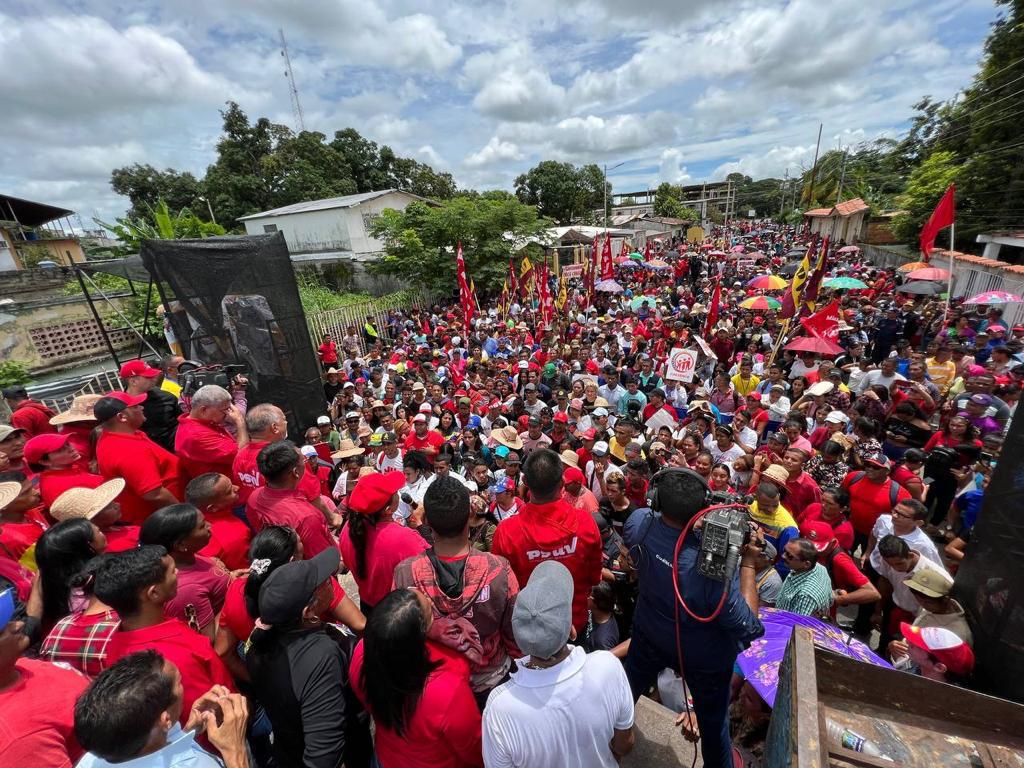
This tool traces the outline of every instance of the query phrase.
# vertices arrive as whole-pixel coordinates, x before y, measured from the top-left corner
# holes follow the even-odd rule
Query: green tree
[[[679,200],[682,195],[682,191],[677,187],[667,182],[662,182],[655,191],[655,200],[653,208],[654,214],[658,216],[676,218],[681,218],[685,207]]]
[[[159,170],[148,164],[137,164],[113,170],[110,182],[114,191],[129,198],[132,204],[127,214],[131,219],[144,216],[146,211],[157,204],[159,200],[164,200],[173,209],[192,208],[199,209],[201,193],[200,184],[193,174],[172,169]]]
[[[4,387],[27,384],[31,380],[31,376],[27,367],[19,361],[11,360],[0,362],[0,387]]]
[[[515,194],[522,203],[536,206],[539,214],[564,224],[570,223],[576,219],[592,219],[592,212],[603,208],[605,196],[605,183],[603,173],[596,164],[579,167],[546,159],[515,179]],[[607,197],[611,197],[611,185],[607,184]]]
[[[552,222],[538,217],[536,208],[504,193],[461,195],[434,206],[414,201],[402,212],[386,208],[374,222],[371,234],[385,242],[385,257],[370,266],[371,271],[412,279],[428,288],[449,292],[455,287],[455,245],[462,241],[468,276],[475,281],[478,292],[483,293],[499,289],[506,275],[509,257],[518,251],[528,239],[541,238]]]
[[[898,197],[896,201],[902,212],[894,218],[893,227],[896,236],[908,242],[916,242],[922,227],[948,186],[955,181],[960,168],[953,153],[949,152],[938,152],[931,155],[912,171],[903,194]]]

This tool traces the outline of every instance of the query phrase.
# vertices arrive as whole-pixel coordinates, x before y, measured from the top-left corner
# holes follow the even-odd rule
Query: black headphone
[[[685,475],[696,479],[700,482],[703,489],[703,498],[701,502],[701,509],[709,505],[710,488],[706,479],[692,469],[679,467],[669,467],[658,471],[651,478],[649,485],[647,498],[650,509],[655,512],[660,512],[659,494],[658,487],[659,478],[670,475]]]

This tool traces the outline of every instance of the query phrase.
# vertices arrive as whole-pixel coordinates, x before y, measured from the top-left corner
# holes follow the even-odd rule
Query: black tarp
[[[251,380],[250,403],[272,402],[282,407],[289,418],[291,432],[298,435],[324,411],[323,392],[317,359],[312,346],[284,236],[278,233],[272,235],[215,237],[200,239],[143,241],[140,256],[143,264],[162,290],[167,316],[187,358],[208,364],[244,364]]]
[[[1024,418],[1017,417],[1012,423],[991,481],[984,494],[983,505],[966,550],[966,555],[956,575],[954,595],[965,609],[974,637],[974,651],[977,659],[975,673],[980,690],[1024,704]]]

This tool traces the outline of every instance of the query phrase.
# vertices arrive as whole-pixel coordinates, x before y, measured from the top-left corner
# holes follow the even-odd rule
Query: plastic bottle
[[[826,722],[828,739],[832,742],[847,749],[884,760],[893,762],[892,758],[882,752],[881,748],[874,742],[843,726],[831,719],[827,719]]]

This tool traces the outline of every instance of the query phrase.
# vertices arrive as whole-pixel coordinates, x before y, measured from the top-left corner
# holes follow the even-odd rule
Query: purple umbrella
[[[765,627],[765,635],[751,643],[750,647],[738,656],[737,662],[746,679],[770,707],[774,705],[780,666],[794,626],[803,626],[812,630],[815,644],[819,647],[865,662],[885,667],[892,666],[858,640],[852,639],[837,627],[817,619],[771,608],[760,608],[759,616]]]

